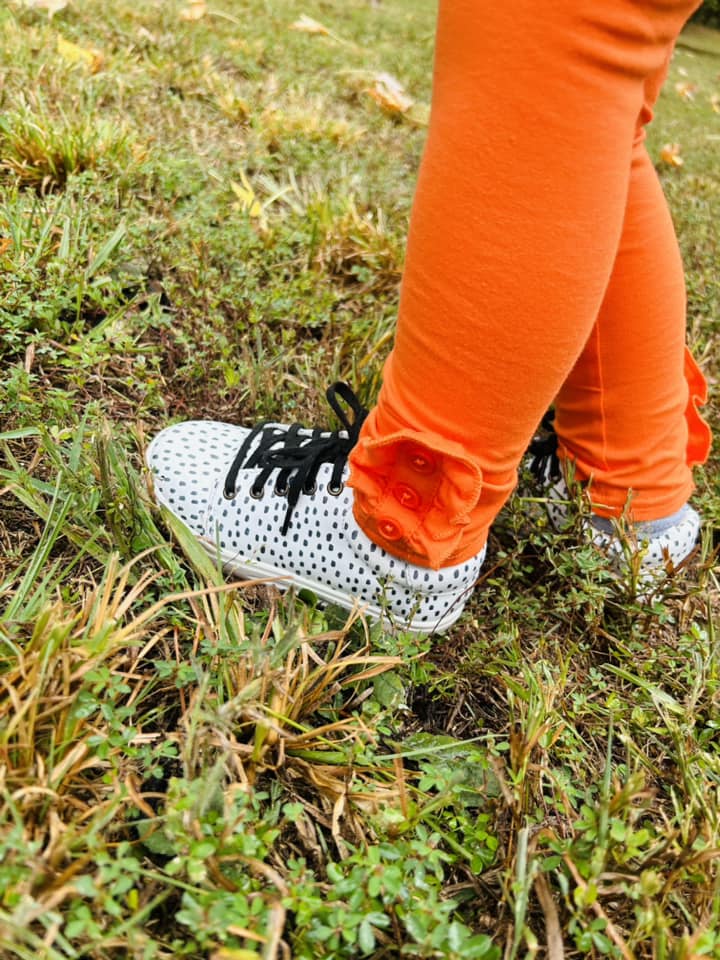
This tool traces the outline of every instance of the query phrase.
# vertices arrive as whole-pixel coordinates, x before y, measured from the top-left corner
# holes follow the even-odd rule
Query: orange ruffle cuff
[[[463,446],[438,435],[405,429],[376,439],[362,436],[349,457],[351,472],[348,483],[355,490],[354,507],[355,518],[368,537],[391,553],[417,565],[435,569],[465,560],[482,548],[484,540],[475,549],[462,542],[483,489],[482,471]]]
[[[690,351],[686,346],[685,353],[684,375],[688,385],[689,396],[685,415],[688,428],[687,463],[691,467],[705,463],[709,455],[712,442],[712,435],[710,427],[700,414],[698,408],[704,405],[708,398],[708,389],[706,379]]]
[[[687,433],[684,459],[676,463],[675,484],[658,490],[643,489],[642,501],[632,487],[625,489],[600,483],[587,463],[580,462],[561,441],[559,445],[558,454],[565,467],[574,471],[575,479],[587,484],[593,512],[602,518],[624,515],[635,522],[650,521],[669,516],[678,510],[693,492],[694,486],[691,469],[707,462],[712,443],[712,431],[698,410],[707,402],[708,390],[706,379],[687,346],[684,357],[684,377],[687,385],[688,397],[684,414]]]

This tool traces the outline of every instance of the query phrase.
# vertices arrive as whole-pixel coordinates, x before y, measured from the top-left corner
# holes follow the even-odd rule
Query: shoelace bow
[[[339,430],[333,431],[306,428],[297,423],[285,428],[263,422],[253,428],[246,438],[232,463],[225,480],[224,494],[229,500],[235,496],[235,487],[239,471],[245,469],[260,468],[259,472],[250,489],[250,496],[261,498],[266,483],[274,471],[278,471],[275,481],[275,492],[287,497],[287,508],[281,530],[282,536],[287,534],[294,509],[302,494],[310,495],[314,492],[319,468],[323,463],[333,463],[333,470],[327,489],[330,494],[339,495],[343,488],[342,475],[349,454],[357,442],[360,430],[368,413],[347,383],[337,382],[326,390],[327,401],[342,425]],[[354,416],[352,421],[340,401],[344,402]]]
[[[531,456],[529,467],[530,471],[538,482],[542,483],[548,480],[559,480],[562,476],[562,471],[558,455],[558,438],[554,428],[554,411],[548,411],[542,418],[540,430],[545,434],[532,440],[528,448]]]

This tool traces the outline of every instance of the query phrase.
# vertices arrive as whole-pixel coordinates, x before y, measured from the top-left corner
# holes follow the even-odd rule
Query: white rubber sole
[[[310,577],[286,572],[262,561],[244,560],[221,549],[204,538],[197,538],[199,543],[214,560],[219,559],[224,571],[232,576],[267,581],[283,592],[289,589],[307,590],[316,595],[321,602],[335,605],[350,611],[356,610],[373,621],[379,621],[410,632],[426,634],[446,631],[457,622],[463,611],[463,603],[456,612],[450,604],[446,614],[432,622],[414,618],[409,622],[396,618],[386,609],[369,601],[351,597],[346,594]],[[454,598],[453,604],[458,607],[458,599]]]

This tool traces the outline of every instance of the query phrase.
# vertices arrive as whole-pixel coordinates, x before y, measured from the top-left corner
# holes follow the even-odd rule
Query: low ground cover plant
[[[430,0],[299,4],[286,0],[206,3],[14,0],[0,10],[0,695],[0,957],[75,960],[135,958],[503,958],[587,956],[685,959],[720,955],[718,682],[716,536],[720,507],[716,460],[699,477],[697,496],[707,526],[688,575],[639,600],[580,537],[582,505],[570,530],[553,533],[526,479],[495,525],[483,574],[465,616],[446,638],[421,638],[376,627],[258,583],[230,583],[173,519],[155,508],[142,457],[148,438],[173,417],[318,419],[327,382],[344,377],[371,402],[392,334],[408,213],[427,121],[434,13]],[[720,36],[696,24],[681,38],[648,142],[670,201],[687,264],[690,338],[714,389],[718,374],[720,163]]]

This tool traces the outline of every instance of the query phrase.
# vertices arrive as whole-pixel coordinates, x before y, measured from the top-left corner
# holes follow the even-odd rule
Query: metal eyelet
[[[259,491],[254,488],[256,487],[251,486],[249,491],[249,495],[252,499],[259,500],[263,499],[264,493],[264,487],[261,487]]]
[[[284,487],[280,488],[276,485],[274,486],[273,493],[278,496],[283,497],[287,495],[289,489],[287,483]]]
[[[316,482],[313,482],[312,487],[308,488],[304,487],[302,493],[308,496],[313,496],[317,490],[317,486]]]
[[[341,481],[337,487],[328,482],[326,489],[329,494],[336,497],[340,495],[343,492],[345,484]]]
[[[236,491],[232,490],[229,494],[223,487],[223,497],[225,500],[232,501],[236,498]]]

